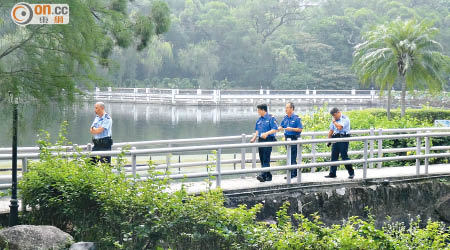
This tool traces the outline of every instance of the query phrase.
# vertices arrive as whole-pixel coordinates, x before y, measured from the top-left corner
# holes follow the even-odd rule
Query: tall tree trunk
[[[401,76],[401,94],[401,117],[403,117],[405,116],[406,96],[406,81],[404,77],[405,76]]]
[[[387,109],[387,114],[388,120],[391,120],[391,110],[392,98],[391,94],[392,88],[388,88],[388,94]]]

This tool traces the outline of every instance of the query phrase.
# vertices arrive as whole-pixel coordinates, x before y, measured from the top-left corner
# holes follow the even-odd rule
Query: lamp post
[[[10,211],[9,226],[13,226],[18,225],[18,211],[17,188],[17,138],[18,116],[18,99],[10,90],[9,95],[9,100],[13,107],[13,126],[12,149],[12,194],[11,198]]]

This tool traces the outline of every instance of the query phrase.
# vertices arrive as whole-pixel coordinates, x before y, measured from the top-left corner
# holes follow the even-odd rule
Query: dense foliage
[[[256,1],[252,0],[167,0],[171,10],[172,25],[168,33],[155,39],[152,46],[141,52],[126,50],[119,50],[113,53],[118,65],[118,70],[110,72],[108,76],[115,86],[132,86],[188,88],[201,86],[203,88],[222,87],[218,83],[225,81],[229,83],[226,87],[250,88],[305,89],[340,89],[359,88],[359,81],[351,69],[353,58],[354,46],[363,41],[363,34],[377,25],[381,25],[400,18],[404,20],[415,19],[419,21],[426,19],[433,22],[433,27],[441,31],[435,39],[444,46],[443,54],[450,56],[450,3],[445,0],[365,0],[294,0],[281,1],[275,0]],[[393,87],[401,89],[397,82]],[[366,87],[371,88],[371,82]]]

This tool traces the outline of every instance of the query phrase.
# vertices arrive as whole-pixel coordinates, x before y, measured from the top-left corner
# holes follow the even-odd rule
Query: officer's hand
[[[265,133],[264,132],[261,136],[261,138],[266,139],[268,135]]]
[[[256,137],[253,137],[250,141],[250,143],[254,143],[256,141]]]
[[[290,127],[285,128],[286,131],[292,131],[292,128]]]
[[[284,127],[280,126],[279,125],[278,130],[282,130],[283,128]]]

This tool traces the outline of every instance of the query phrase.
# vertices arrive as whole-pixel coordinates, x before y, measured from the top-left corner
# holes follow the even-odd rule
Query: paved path
[[[285,175],[278,174],[280,175],[273,175],[273,181],[261,183],[259,181],[251,177],[230,179],[223,179],[221,187],[224,191],[228,191],[260,188],[261,187],[266,188],[273,186],[286,185]],[[341,170],[337,172],[337,178],[333,179],[323,178],[328,172],[302,173],[302,184],[313,183],[327,183],[327,184],[359,181],[362,180],[363,169],[355,169],[355,179],[351,180],[347,179],[348,175],[346,170]],[[369,179],[401,177],[416,176],[416,166],[408,166],[404,167],[391,167],[368,169],[367,176]],[[171,184],[171,190],[179,190],[183,184],[188,191],[189,192],[197,193],[207,190],[208,183],[205,181],[195,182],[175,183]],[[438,164],[429,166],[429,174],[450,174],[450,164]],[[8,213],[9,211],[10,197],[2,197],[0,200],[0,213]],[[211,188],[215,188],[216,184],[215,180],[211,180]],[[297,183],[297,179],[293,178],[291,184],[296,185]],[[421,165],[421,174],[424,174],[425,167]],[[21,206],[18,210],[21,211]]]
[[[222,179],[221,183],[221,187],[224,191],[228,191],[250,189],[254,189],[260,187],[264,187],[266,188],[271,186],[286,185],[285,175],[273,175],[273,181],[262,183],[252,177],[232,179]],[[309,183],[338,183],[362,180],[363,173],[363,169],[355,169],[355,178],[352,180],[348,179],[348,174],[346,170],[341,170],[337,172],[337,178],[323,178],[329,172],[302,173],[302,184]],[[416,176],[416,166],[396,167],[387,167],[379,169],[375,168],[367,170],[367,178],[371,179],[399,177],[412,176]],[[207,190],[208,182],[204,181],[202,182],[195,182],[175,183],[171,185],[172,190],[176,190],[180,189],[183,183],[188,192],[198,193]],[[429,174],[450,174],[450,164],[438,164],[429,166]],[[211,184],[212,184],[211,188],[216,188],[216,181],[212,179]],[[297,177],[291,180],[292,185],[297,184]],[[424,174],[425,167],[421,165],[421,174]]]

